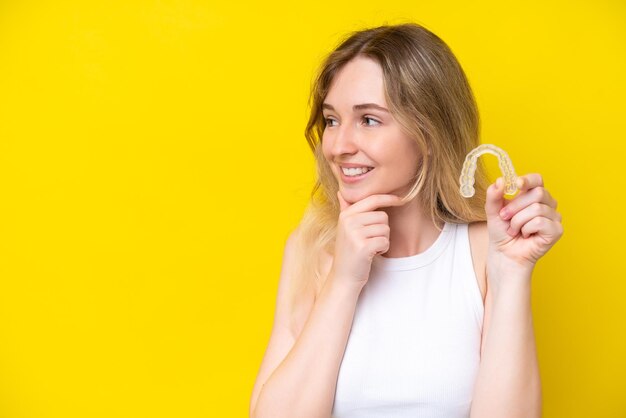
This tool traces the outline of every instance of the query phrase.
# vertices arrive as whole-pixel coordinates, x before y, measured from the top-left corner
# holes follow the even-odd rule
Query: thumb
[[[340,205],[340,210],[342,211],[349,207],[351,205],[345,201],[342,196],[340,192],[341,191],[337,191],[337,194]]]
[[[494,184],[490,185],[487,190],[486,197],[485,209],[486,215],[488,220],[499,220],[499,213],[501,209],[505,206],[504,197],[504,179],[501,177],[499,177]]]

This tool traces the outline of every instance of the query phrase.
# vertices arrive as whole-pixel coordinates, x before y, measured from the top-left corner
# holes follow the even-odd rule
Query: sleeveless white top
[[[469,417],[474,385],[480,361],[480,347],[484,307],[472,261],[467,224],[445,223],[443,230],[433,244],[425,251],[413,256],[397,258],[374,257],[369,278],[359,297],[351,330],[339,372],[332,414],[332,418],[462,418]]]

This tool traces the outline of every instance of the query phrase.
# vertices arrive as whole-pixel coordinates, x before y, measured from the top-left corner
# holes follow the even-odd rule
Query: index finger
[[[374,194],[376,195],[371,195],[361,200],[354,203],[342,212],[347,212],[354,213],[372,211],[378,208],[384,207],[397,206],[403,205],[405,202],[399,197],[395,195],[391,194]]]
[[[352,205],[348,204],[342,196],[340,191],[337,191],[338,200],[340,205],[340,211],[343,211]]]
[[[543,180],[541,175],[536,173],[531,173],[533,174],[528,174],[523,176],[519,176],[516,180],[516,184],[520,191],[526,191],[535,187],[543,186]]]

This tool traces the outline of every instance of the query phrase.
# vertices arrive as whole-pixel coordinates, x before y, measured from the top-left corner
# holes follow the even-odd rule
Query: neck
[[[436,240],[440,233],[419,203],[417,198],[414,199],[401,206],[388,207],[383,209],[388,215],[390,230],[390,246],[388,251],[382,257],[393,258],[406,257],[418,254],[423,252],[431,246]],[[438,226],[443,228],[443,222],[439,222]]]

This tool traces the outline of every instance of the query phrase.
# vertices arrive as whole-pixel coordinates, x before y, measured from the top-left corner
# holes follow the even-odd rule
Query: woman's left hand
[[[560,214],[556,212],[557,202],[543,186],[543,180],[540,174],[528,174],[517,178],[517,186],[519,190],[519,194],[510,200],[504,198],[504,179],[501,177],[487,189],[485,208],[486,212],[489,237],[489,260],[497,265],[497,268],[506,270],[521,269],[532,271],[536,262],[559,240],[563,233]]]

